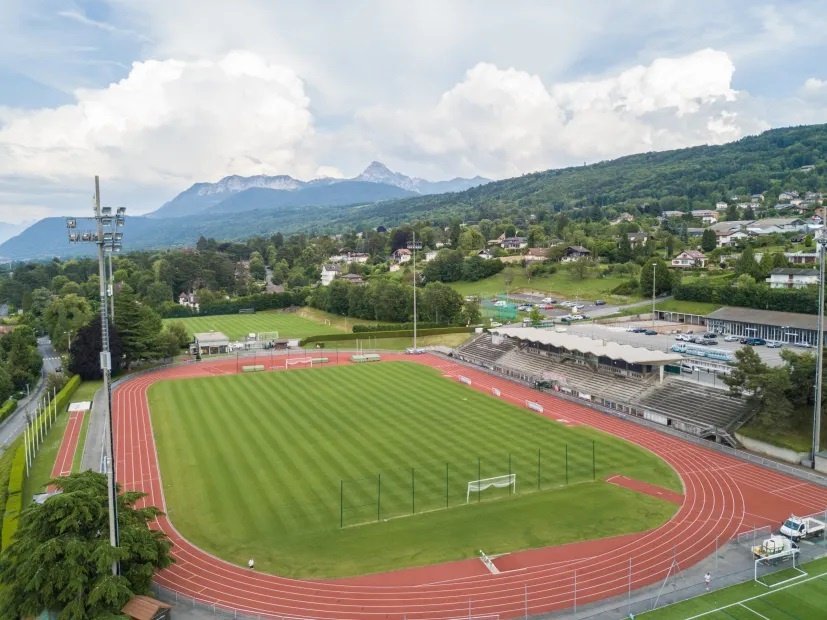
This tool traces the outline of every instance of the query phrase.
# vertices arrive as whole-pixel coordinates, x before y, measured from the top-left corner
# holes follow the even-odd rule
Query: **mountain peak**
[[[378,161],[374,160],[368,165],[362,173],[362,175],[380,173],[390,174],[394,174],[386,165]]]

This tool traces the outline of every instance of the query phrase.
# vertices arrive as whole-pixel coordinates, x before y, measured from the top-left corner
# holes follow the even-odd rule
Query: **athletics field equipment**
[[[498,554],[540,545],[644,530],[662,524],[677,506],[602,482],[616,472],[675,490],[680,488],[674,473],[659,458],[628,443],[584,428],[564,426],[442,378],[437,372],[415,363],[383,362],[291,372],[265,372],[158,383],[149,394],[169,510],[181,532],[217,555],[238,562],[254,556],[258,568],[299,576],[343,576],[473,557],[479,547]],[[517,475],[521,487],[479,488],[469,497],[469,482],[504,475]],[[408,392],[410,401],[395,396]],[[580,501],[584,508],[566,507]]]
[[[744,530],[761,525],[776,526],[792,512],[806,515],[827,506],[827,489],[813,483],[735,456],[732,450],[667,434],[644,421],[635,424],[619,412],[602,412],[431,354],[412,356],[386,354],[381,363],[394,359],[432,367],[470,393],[492,395],[523,408],[528,400],[542,404],[545,417],[625,439],[662,458],[678,473],[683,485],[683,500],[674,516],[663,527],[643,533],[499,555],[496,551],[479,545],[501,572],[493,576],[477,556],[467,560],[346,579],[300,580],[245,567],[223,561],[201,549],[175,529],[176,513],[158,518],[157,526],[172,538],[175,563],[155,576],[155,583],[181,603],[186,600],[239,617],[284,617],[320,620],[378,620],[382,618],[406,618],[410,620],[443,620],[473,617],[512,618],[557,611],[573,618],[572,607],[585,617],[586,605],[607,599],[623,601],[620,618],[626,613],[625,597],[649,586],[658,590],[676,562],[682,575],[696,574],[725,542]],[[113,413],[119,476],[124,488],[144,490],[148,503],[170,509],[165,499],[148,406],[147,389],[160,380],[235,374],[235,360],[213,360],[169,368],[129,379],[115,386]],[[484,502],[470,507],[485,511],[514,502],[553,497],[557,493],[534,493],[514,500]],[[598,485],[580,484],[559,492],[563,493],[604,488]],[[419,519],[391,519],[384,527],[413,523]],[[387,397],[400,402],[406,394],[403,385]],[[747,552],[747,580],[752,580],[752,560]],[[471,380],[468,386],[454,381],[460,373]],[[323,371],[315,368],[294,372],[307,375]],[[359,526],[338,531],[343,533],[368,530]],[[456,512],[452,510],[434,513],[435,517]],[[795,485],[794,495],[786,490]]]

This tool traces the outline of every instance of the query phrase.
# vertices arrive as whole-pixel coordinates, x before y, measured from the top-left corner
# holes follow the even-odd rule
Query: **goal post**
[[[516,493],[516,474],[512,473],[483,479],[468,481],[467,488],[466,503],[470,503],[470,497],[471,493],[479,493],[491,487],[498,488],[506,488],[511,487],[513,493]]]
[[[793,548],[775,554],[755,559],[754,564],[754,581],[766,587],[771,589],[808,576],[807,572],[800,568],[799,555],[799,549]]]
[[[302,365],[306,366],[313,367],[313,358],[309,357],[303,358],[291,358],[285,359],[285,370],[291,366],[298,366]]]

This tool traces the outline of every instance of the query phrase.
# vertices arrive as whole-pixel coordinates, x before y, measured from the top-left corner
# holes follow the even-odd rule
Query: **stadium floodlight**
[[[812,451],[811,467],[815,470],[817,454],[820,450],[820,441],[822,406],[822,401],[824,326],[825,284],[825,250],[827,250],[827,234],[823,228],[816,235],[819,252],[819,298],[817,329],[817,357],[814,401]]]
[[[95,175],[94,217],[86,219],[95,221],[96,231],[75,232],[78,218],[66,218],[66,225],[70,242],[92,242],[97,245],[100,283],[99,289],[102,343],[100,357],[100,363],[107,403],[108,444],[106,448],[110,545],[117,548],[119,544],[119,538],[117,514],[117,500],[111,389],[111,358],[109,336],[109,325],[110,313],[107,301],[107,297],[113,289],[112,284],[111,254],[121,250],[123,233],[114,231],[113,226],[123,226],[125,218],[125,207],[119,207],[113,219],[112,207],[101,207],[100,198],[99,177]],[[119,575],[119,563],[116,559],[112,564],[113,575]],[[105,261],[107,251],[109,255],[110,265],[108,278]],[[112,296],[111,315],[114,319],[114,296]]]

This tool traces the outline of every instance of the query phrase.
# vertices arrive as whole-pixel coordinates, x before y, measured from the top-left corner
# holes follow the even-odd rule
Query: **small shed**
[[[134,620],[169,620],[171,617],[171,606],[163,602],[148,596],[140,595],[136,595],[120,610],[123,614]]]
[[[194,333],[194,340],[195,350],[202,355],[219,354],[227,353],[229,349],[229,338],[221,332]]]

